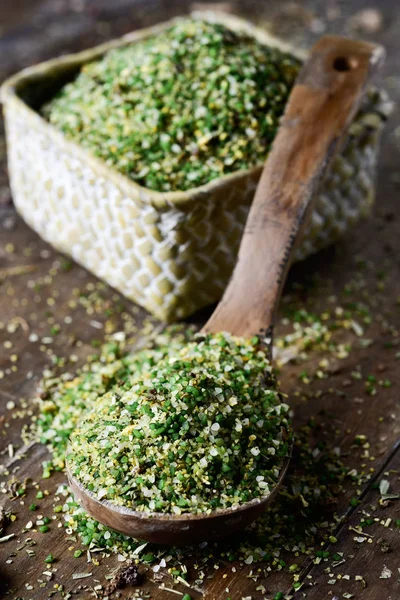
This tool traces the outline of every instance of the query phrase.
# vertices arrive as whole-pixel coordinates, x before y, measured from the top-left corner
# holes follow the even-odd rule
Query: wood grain
[[[331,559],[324,561],[312,570],[312,574],[296,597],[311,600],[320,600],[328,586],[334,586],[334,592],[340,599],[345,594],[351,594],[364,600],[376,600],[380,598],[387,600],[394,600],[400,597],[400,581],[398,573],[400,550],[400,538],[398,526],[393,518],[394,511],[400,513],[395,507],[399,502],[395,500],[382,501],[379,489],[370,489],[364,496],[349,520],[344,524],[339,534],[340,542],[331,546],[331,553],[342,553],[346,559],[341,565],[333,566],[337,562]],[[396,450],[377,476],[377,481],[387,480],[391,483],[390,494],[400,495],[400,451]],[[368,516],[375,522],[358,533],[359,524]]]
[[[275,314],[294,250],[312,209],[316,191],[326,169],[338,148],[343,135],[358,108],[364,89],[372,74],[383,61],[384,51],[380,46],[333,36],[324,36],[313,46],[310,57],[302,69],[292,91],[278,132],[262,173],[248,217],[239,251],[237,264],[223,297],[204,329],[211,332],[226,331],[239,336],[270,335],[275,318]]]

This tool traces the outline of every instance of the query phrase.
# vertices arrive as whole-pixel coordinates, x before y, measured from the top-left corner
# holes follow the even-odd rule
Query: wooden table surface
[[[400,111],[395,109],[385,132],[378,174],[376,206],[373,215],[335,246],[293,268],[283,300],[282,312],[289,305],[319,313],[338,304],[369,307],[371,324],[364,322],[362,334],[350,321],[339,334],[352,349],[333,361],[327,375],[319,375],[323,350],[312,351],[304,364],[287,364],[281,374],[282,386],[295,410],[295,430],[313,419],[313,444],[339,449],[347,465],[368,475],[357,487],[349,476],[343,483],[343,491],[330,512],[337,515],[336,539],[323,548],[331,554],[316,560],[299,556],[298,581],[304,583],[298,592],[292,589],[293,576],[286,568],[270,570],[268,561],[246,565],[243,561],[227,562],[217,547],[210,547],[203,586],[194,585],[196,550],[181,550],[182,562],[188,561],[190,589],[162,573],[157,578],[151,568],[139,565],[146,578],[141,587],[124,589],[110,597],[175,599],[188,592],[193,598],[222,599],[273,599],[278,592],[310,600],[352,598],[367,600],[395,600],[400,598],[400,501],[395,499],[400,490],[399,411],[400,355]],[[0,505],[17,516],[16,522],[7,523],[0,535],[0,593],[2,598],[42,599],[52,597],[103,598],[107,577],[119,564],[114,555],[100,561],[100,565],[79,563],[72,556],[63,529],[53,526],[47,535],[22,530],[33,514],[27,509],[35,495],[32,480],[52,492],[41,504],[41,513],[52,512],[52,495],[65,478],[61,472],[42,482],[40,463],[48,457],[46,447],[35,443],[24,445],[20,432],[36,410],[32,401],[43,370],[51,365],[54,356],[66,358],[66,370],[75,371],[93,350],[91,342],[104,336],[106,330],[91,327],[93,319],[117,330],[130,317],[139,330],[146,314],[105,286],[99,293],[101,300],[88,299],[96,287],[96,279],[76,264],[65,270],[60,267],[64,259],[43,242],[15,213],[7,183],[5,141],[0,138],[0,458],[3,465],[3,484]],[[22,67],[65,52],[88,47],[100,41],[190,10],[190,4],[181,0],[31,0],[0,3],[0,79]],[[400,101],[400,6],[390,0],[379,2],[380,16],[359,15],[364,1],[261,2],[254,1],[222,4],[306,47],[323,31],[352,34],[358,22],[360,36],[385,44],[389,55],[379,80],[394,100]],[[26,497],[16,498],[9,484],[12,478],[21,482],[28,478]],[[43,561],[49,551],[57,557],[50,582],[42,574],[46,566]],[[382,501],[378,487],[380,480],[389,480],[393,499]],[[360,522],[370,514],[375,520],[364,535],[356,530]],[[73,572],[91,571],[91,580],[73,580]],[[47,345],[54,324],[60,324],[60,333]],[[358,449],[354,449],[355,436],[366,436]],[[342,552],[344,562],[337,565],[332,556]],[[278,336],[289,326],[279,321]],[[30,537],[36,545],[25,545]],[[8,542],[1,537],[14,534]],[[160,590],[161,584],[174,591]],[[123,303],[123,311],[114,310]]]

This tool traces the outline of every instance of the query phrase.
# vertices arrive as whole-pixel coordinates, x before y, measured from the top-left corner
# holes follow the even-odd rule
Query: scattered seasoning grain
[[[48,554],[48,555],[44,560],[45,563],[52,564],[56,560],[54,556],[52,554]]]
[[[266,516],[227,545],[210,543],[184,550],[172,549],[166,567],[176,566],[176,571],[182,571],[189,556],[194,557],[196,585],[204,583],[208,566],[213,569],[236,560],[243,562],[249,554],[266,571],[288,569],[295,560],[302,567],[305,557],[315,558],[315,548],[325,548],[339,524],[333,513],[333,507],[339,506],[341,511],[352,487],[357,497],[374,472],[364,465],[367,440],[350,448],[351,454],[347,454],[347,444],[341,449],[337,441],[338,427],[330,426],[328,416],[313,416],[305,428],[297,428],[293,460],[282,490],[272,508],[272,514]],[[292,395],[296,402],[306,402],[311,394],[316,398],[331,395],[349,399],[349,393],[344,394],[339,381],[334,382],[335,370],[341,359],[354,348],[361,352],[376,340],[376,332],[369,333],[365,322],[365,332],[371,339],[360,340],[346,322],[359,313],[368,309],[367,304],[380,310],[382,297],[373,297],[361,292],[362,304],[346,306],[341,296],[327,296],[323,315],[312,309],[311,297],[307,302],[307,311],[298,311],[296,295],[284,298],[283,311],[288,320],[279,327],[285,333],[276,341],[278,361],[282,365],[289,361],[300,364],[307,360],[310,385],[298,385]],[[101,391],[91,392],[93,386],[106,385],[109,391],[120,386],[113,362],[124,363],[122,380],[139,369],[133,364],[161,358],[150,351],[148,357],[126,354],[130,344],[122,338],[111,340],[117,327],[111,312],[104,329],[107,340],[114,343],[114,349],[105,351],[103,345],[77,375],[66,374],[63,361],[55,363],[45,371],[45,390],[49,386],[48,397],[40,400],[40,411],[49,400],[53,405],[42,428],[41,433],[52,454],[49,471],[63,469],[65,441],[84,411],[92,408]],[[153,564],[160,564],[165,554],[151,544],[145,545],[109,530],[90,518],[74,501],[67,489],[63,488],[63,516],[67,539],[75,543],[85,537],[89,557],[106,555],[115,552],[119,559],[140,561],[143,553],[153,554]],[[99,282],[75,291],[71,314],[67,319],[71,324],[75,310],[86,311],[100,321],[104,318],[107,295],[105,286]],[[363,514],[358,535],[365,535],[364,530],[373,527],[372,533],[379,539],[377,528],[384,527],[400,527],[400,523],[391,522],[381,512],[389,502],[380,497],[371,512]],[[397,331],[371,312],[369,319],[384,334],[385,353],[395,359],[399,344]],[[334,377],[331,385],[320,387],[312,363],[316,356],[326,358],[329,364],[321,365],[326,377]],[[28,487],[15,481],[1,491],[9,490],[13,499],[21,489],[17,502],[23,501]],[[336,552],[326,558],[322,555],[315,560],[320,562],[341,561],[352,558]],[[126,315],[130,319],[124,326],[127,337],[135,338],[133,317]],[[174,338],[184,335],[180,331],[164,336],[166,345],[175,343]],[[356,409],[361,410],[367,399],[355,397]],[[358,364],[355,368],[365,382],[368,373]],[[377,394],[385,394],[385,389],[376,379]],[[379,417],[379,423],[394,419],[394,414]],[[108,294],[112,305],[119,303],[119,296]],[[45,346],[45,360],[52,361],[49,346]],[[20,546],[11,545],[17,552],[26,550],[25,542]],[[352,291],[361,290],[360,281],[356,281]],[[50,280],[42,286],[54,286],[54,280]],[[233,574],[241,568],[238,564],[231,569]],[[295,524],[290,520],[291,514],[297,516]],[[278,557],[280,552],[285,559],[282,564]],[[98,383],[104,376],[108,384]],[[356,437],[357,432],[349,431],[349,436]],[[351,576],[344,574],[342,580],[349,580]],[[60,500],[54,497],[54,505],[60,504]],[[10,515],[8,520],[15,521],[15,515]],[[48,489],[53,493],[51,482]],[[67,389],[71,395],[66,399]],[[316,448],[320,453],[314,457]],[[359,576],[361,586],[363,577]]]

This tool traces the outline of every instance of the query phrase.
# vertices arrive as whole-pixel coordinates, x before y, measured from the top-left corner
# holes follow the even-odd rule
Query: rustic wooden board
[[[314,566],[308,559],[299,559],[304,586],[295,597],[340,598],[347,592],[361,599],[399,597],[396,551],[399,541],[393,524],[399,517],[400,502],[395,500],[375,512],[381,520],[392,519],[391,526],[373,525],[367,531],[373,535],[374,543],[353,541],[357,533],[348,528],[360,523],[360,511],[377,504],[379,493],[370,486],[384,477],[391,481],[393,491],[398,490],[398,475],[388,470],[399,470],[399,455],[392,450],[399,437],[398,394],[400,380],[398,354],[400,346],[387,347],[388,342],[397,342],[400,328],[400,273],[399,143],[394,132],[400,121],[397,109],[386,132],[379,171],[377,203],[373,218],[361,225],[336,248],[328,250],[294,268],[284,296],[281,315],[289,303],[320,312],[332,294],[342,295],[343,286],[351,284],[347,295],[350,301],[366,301],[372,308],[373,321],[365,335],[372,343],[365,348],[350,331],[342,337],[355,345],[347,358],[332,362],[330,377],[306,384],[298,378],[302,370],[313,371],[322,356],[314,352],[306,365],[287,365],[281,375],[282,385],[295,409],[295,426],[297,430],[315,415],[320,426],[315,429],[315,440],[339,447],[353,468],[374,468],[373,479],[358,491],[349,480],[338,505],[333,508],[340,515],[349,514],[350,521],[338,527],[334,551],[355,556],[331,571],[350,575],[352,579],[328,584],[330,560]],[[76,358],[65,367],[74,371],[93,350],[91,340],[101,339],[105,332],[90,323],[111,321],[117,331],[123,320],[117,306],[121,302],[140,330],[146,315],[107,287],[98,291],[104,298],[94,312],[75,296],[74,288],[90,293],[97,280],[77,265],[57,266],[65,261],[36,236],[15,214],[10,204],[0,142],[0,259],[0,370],[7,374],[0,382],[0,459],[20,482],[28,477],[53,492],[64,479],[62,473],[42,482],[41,465],[47,454],[42,445],[23,446],[20,437],[21,426],[31,419],[26,410],[35,410],[32,400],[43,369],[50,365],[52,355]],[[90,45],[110,36],[186,11],[189,5],[184,1],[144,3],[125,0],[109,7],[107,2],[74,3],[75,9],[63,1],[53,5],[37,0],[28,7],[20,2],[4,11],[6,28],[0,43],[0,76],[53,54]],[[98,566],[73,558],[63,532],[54,523],[47,534],[20,532],[33,515],[27,509],[35,494],[31,481],[24,499],[11,499],[9,493],[0,495],[0,504],[17,514],[17,521],[8,525],[4,534],[16,533],[10,541],[0,544],[0,595],[5,598],[44,599],[61,584],[66,591],[80,592],[78,598],[102,597],[93,587],[106,584],[105,576],[119,565],[114,557],[106,558]],[[140,567],[147,577],[137,593],[167,600],[179,598],[176,593],[159,590],[160,584],[210,600],[273,598],[278,591],[290,592],[292,578],[285,570],[266,573],[264,564],[247,565],[219,561],[217,570],[218,551],[211,549],[203,590],[173,584],[169,576],[154,582],[153,571]],[[393,77],[400,54],[398,31],[400,13],[388,0],[379,4],[385,18],[382,30],[369,37],[387,46],[388,59],[381,78],[394,98],[400,100],[400,80]],[[343,33],[349,14],[363,8],[362,0],[352,0],[342,14],[329,20],[324,6],[310,1],[304,4],[333,33]],[[248,18],[263,10],[258,21],[272,20],[277,28],[280,2],[268,2],[268,9],[260,9],[257,3],[243,2],[236,5]],[[376,396],[366,395],[365,378],[369,373],[392,382],[391,388],[378,387]],[[47,338],[55,321],[62,327],[52,344],[28,341],[32,332]],[[366,434],[370,446],[368,458],[351,448],[356,434]],[[48,569],[42,560],[51,551],[58,558],[51,581],[41,574]],[[51,513],[53,500],[51,496],[40,503],[41,514]],[[73,572],[92,572],[92,578],[73,581]],[[382,552],[381,537],[390,543],[392,552]],[[353,379],[351,374],[359,366],[364,379]],[[36,545],[18,550],[30,536]],[[385,564],[393,576],[380,580]],[[359,496],[361,503],[351,508],[349,499]],[[364,577],[368,587],[353,579],[356,574]],[[52,35],[41,36],[41,28],[52,28]],[[121,597],[132,597],[133,588],[121,592]],[[205,552],[187,558],[189,566]],[[9,323],[19,325],[14,333],[6,330]],[[280,335],[287,327],[280,322],[276,333]],[[30,280],[41,284],[40,291],[31,287]],[[114,315],[107,318],[103,312],[117,308]],[[196,578],[194,568],[190,568],[190,583]],[[9,457],[8,444],[12,444],[15,456]],[[9,401],[16,403],[16,409],[6,409]],[[202,323],[207,316],[204,312],[197,320]],[[36,556],[30,557],[25,549],[33,550]],[[301,28],[309,27],[305,16]],[[306,42],[317,35],[309,32]],[[367,263],[361,271],[360,258]],[[47,584],[40,588],[39,578]],[[72,323],[63,320],[72,315]]]
[[[393,518],[399,517],[399,512],[390,501],[382,502],[378,489],[370,489],[341,531],[339,537],[340,541],[335,546],[335,551],[343,553],[347,560],[335,566],[335,561],[325,561],[313,568],[302,590],[307,600],[320,600],[331,586],[336,596],[341,597],[345,594],[353,594],[366,600],[374,600],[378,598],[394,600],[400,596],[399,564],[400,542],[398,531]],[[400,452],[397,450],[385,466],[379,479],[384,479],[391,482],[390,492],[398,495],[400,491]],[[369,517],[374,518],[374,524],[365,529],[369,537],[356,532],[361,520]]]

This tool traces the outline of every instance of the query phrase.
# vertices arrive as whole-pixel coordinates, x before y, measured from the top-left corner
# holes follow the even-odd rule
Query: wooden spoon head
[[[116,505],[106,500],[100,500],[91,492],[84,487],[71,473],[67,465],[67,475],[71,489],[76,499],[85,510],[95,519],[101,523],[125,535],[154,543],[172,545],[183,545],[206,540],[218,540],[246,527],[260,516],[275,496],[284,478],[291,456],[291,452],[284,460],[277,483],[268,495],[252,500],[241,505],[237,508],[232,508],[217,510],[205,515],[188,513],[177,515],[169,513],[143,512]]]

